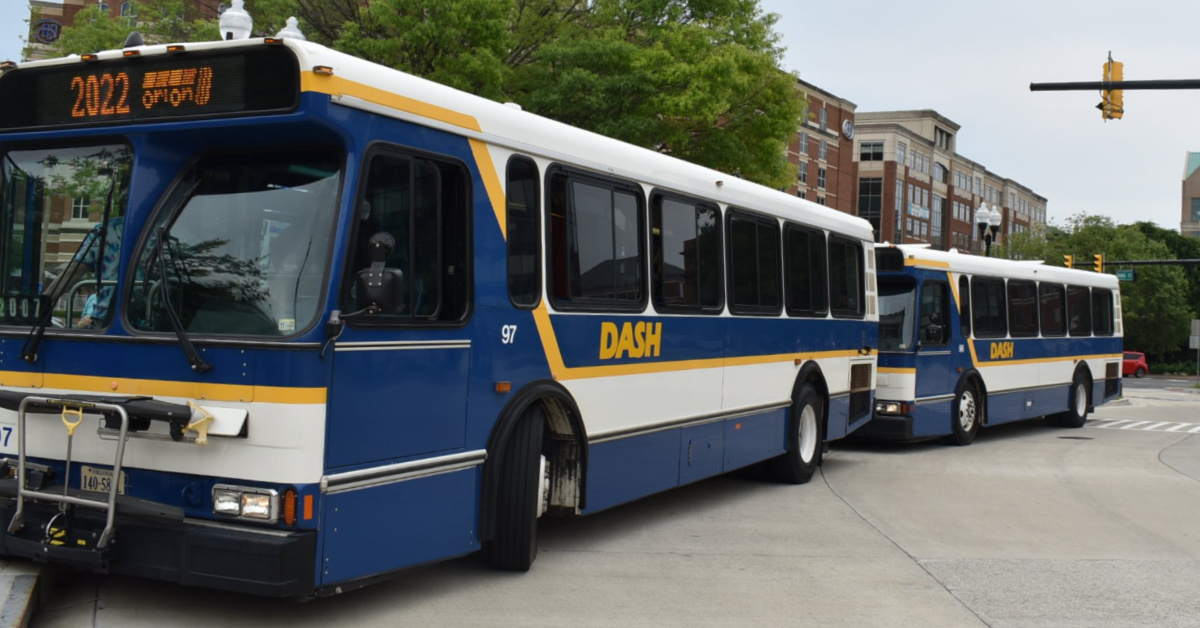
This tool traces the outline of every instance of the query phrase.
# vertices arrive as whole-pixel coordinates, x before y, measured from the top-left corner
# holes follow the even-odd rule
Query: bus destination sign
[[[133,58],[12,71],[0,78],[0,108],[6,115],[0,122],[0,128],[48,127],[65,125],[117,123],[247,112],[287,110],[295,106],[298,89],[298,79],[294,56],[283,47],[271,47],[239,51],[235,54]]]

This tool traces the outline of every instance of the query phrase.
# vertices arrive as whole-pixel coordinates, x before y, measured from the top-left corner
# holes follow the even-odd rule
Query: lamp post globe
[[[974,219],[978,232],[979,240],[982,246],[991,215],[991,211],[987,208],[986,203],[981,202],[975,213]]]

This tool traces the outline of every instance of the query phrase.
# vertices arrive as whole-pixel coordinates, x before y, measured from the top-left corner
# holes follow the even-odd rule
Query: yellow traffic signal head
[[[1101,90],[1102,101],[1098,107],[1102,112],[1102,116],[1105,120],[1112,119],[1119,119],[1123,117],[1123,90],[1118,89],[1110,90]],[[1123,81],[1123,63],[1112,61],[1110,56],[1110,60],[1103,64],[1102,69],[1103,82],[1107,83]]]
[[[1073,255],[1063,255],[1064,261],[1064,266],[1067,268],[1073,268]]]
[[[1101,254],[1093,254],[1093,267],[1095,272],[1099,273],[1103,273],[1104,261],[1104,256],[1101,252]]]

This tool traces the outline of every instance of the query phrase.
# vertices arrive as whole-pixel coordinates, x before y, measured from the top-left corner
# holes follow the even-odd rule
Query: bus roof
[[[514,105],[499,103],[340,52],[312,42],[284,38],[282,43],[295,52],[299,60],[302,91],[329,93],[334,102],[406,119],[411,119],[455,133],[531,155],[627,179],[825,229],[865,241],[873,241],[872,227],[866,220],[720,172],[526,112]],[[265,39],[185,43],[186,53],[209,52],[264,45]],[[77,54],[62,58],[21,64],[21,69],[84,63]],[[168,54],[167,44],[134,47],[141,58]],[[121,58],[129,50],[116,50],[96,53],[99,61]],[[312,71],[317,67],[329,68],[319,74]]]
[[[927,245],[894,245],[882,244],[876,246],[894,248],[902,252],[906,267],[942,270],[958,273],[985,275],[1008,278],[1055,282],[1117,290],[1119,283],[1115,275],[1045,265],[1040,261],[1008,260],[961,253],[954,249],[947,251],[934,250]]]

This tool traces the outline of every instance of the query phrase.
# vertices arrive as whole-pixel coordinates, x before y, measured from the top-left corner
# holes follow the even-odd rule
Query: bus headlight
[[[901,402],[889,401],[877,401],[875,405],[875,411],[879,414],[890,414],[894,415],[901,414],[903,410],[903,405]]]
[[[273,489],[217,484],[212,488],[213,513],[222,516],[271,523],[277,522],[279,510],[279,492]]]

